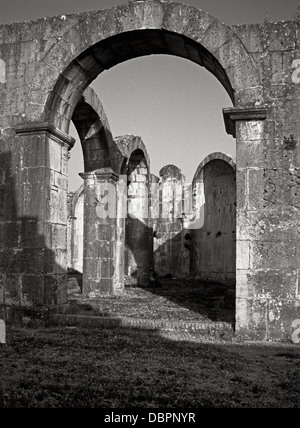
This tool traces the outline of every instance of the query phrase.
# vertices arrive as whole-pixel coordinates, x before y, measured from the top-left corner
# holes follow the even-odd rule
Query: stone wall
[[[188,277],[190,272],[190,249],[187,245],[185,237],[187,232],[184,229],[183,221],[184,207],[184,194],[185,178],[182,174],[180,169],[173,165],[168,165],[161,169],[159,173],[160,177],[159,182],[152,189],[152,202],[156,209],[153,213],[154,215],[153,221],[154,239],[154,270],[160,276],[164,276],[169,275],[173,277],[180,278]]]

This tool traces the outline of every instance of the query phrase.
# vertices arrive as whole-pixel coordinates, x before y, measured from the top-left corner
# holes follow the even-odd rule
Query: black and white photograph
[[[96,408],[99,424],[135,426],[154,424],[202,424],[202,409],[243,408],[300,408],[300,0],[0,0],[0,409],[35,408]]]

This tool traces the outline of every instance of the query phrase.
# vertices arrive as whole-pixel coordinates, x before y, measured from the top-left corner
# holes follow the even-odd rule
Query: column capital
[[[90,180],[101,181],[106,180],[104,181],[109,181],[109,180],[117,182],[119,178],[119,175],[115,173],[111,167],[104,167],[106,168],[102,168],[89,172],[82,173],[78,174],[84,179],[82,180]]]
[[[223,111],[224,120],[227,133],[231,135],[235,138],[236,134],[235,122],[240,121],[248,121],[263,120],[267,119],[268,112],[266,107],[262,106],[255,106],[257,107],[239,108],[224,108]]]
[[[15,130],[17,135],[31,135],[44,134],[53,140],[57,142],[62,143],[68,145],[70,150],[74,146],[75,142],[75,139],[69,135],[65,133],[53,125],[47,122],[34,122],[32,123],[22,124],[17,126]]]

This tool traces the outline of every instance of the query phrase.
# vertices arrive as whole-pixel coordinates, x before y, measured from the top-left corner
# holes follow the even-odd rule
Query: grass
[[[201,334],[185,332],[164,331],[160,332],[123,328],[104,330],[95,329],[55,327],[31,329],[9,327],[8,332],[8,346],[0,345],[0,408],[72,408],[77,407],[100,408],[223,408],[237,407],[300,408],[300,347],[284,344],[256,344],[222,343],[215,338],[215,343],[207,343]]]
[[[39,319],[25,327],[7,327],[8,345],[0,345],[0,408],[72,408],[76,407],[99,408],[223,408],[253,408],[257,407],[276,408],[300,408],[300,349],[296,345],[263,343],[239,343],[233,332],[203,332],[186,329],[174,330],[148,330],[118,327],[109,329],[53,326],[44,327]],[[159,287],[146,289],[127,288],[124,296],[103,297],[92,305],[85,302],[68,304],[66,311],[150,319],[194,321],[221,321],[232,322],[234,315],[234,287],[227,285],[189,281],[163,280]]]

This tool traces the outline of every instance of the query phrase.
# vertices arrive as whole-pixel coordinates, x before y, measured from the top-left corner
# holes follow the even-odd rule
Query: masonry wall
[[[152,231],[149,219],[149,173],[146,161],[142,152],[138,150],[131,155],[128,165],[128,192],[126,228],[126,242],[125,265],[125,282],[129,285],[138,285],[144,287],[149,286],[149,269],[152,264],[152,247],[150,239],[152,236]]]
[[[300,266],[299,224],[300,166],[300,90],[299,67],[300,51],[299,39],[300,25],[299,18],[294,21],[273,23],[269,22],[259,25],[235,26],[234,29],[253,57],[262,80],[263,85],[257,97],[257,103],[267,106],[267,119],[262,122],[237,122],[237,221],[239,226],[237,232],[237,329],[241,332],[256,332],[260,338],[280,338],[291,339],[293,322],[300,318],[299,270]]]

